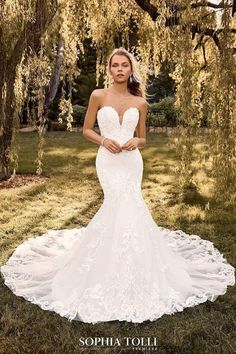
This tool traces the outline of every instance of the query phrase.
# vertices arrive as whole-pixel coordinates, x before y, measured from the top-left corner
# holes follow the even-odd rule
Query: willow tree
[[[158,75],[162,62],[166,60],[175,64],[175,69],[172,75],[176,82],[176,104],[182,112],[175,141],[177,150],[180,155],[180,164],[177,171],[181,188],[186,187],[192,183],[194,172],[192,160],[195,149],[195,136],[203,114],[204,106],[208,105],[210,150],[208,154],[212,161],[212,175],[215,179],[216,197],[236,195],[236,149],[235,84],[236,80],[235,51],[235,2],[222,1],[217,5],[211,1],[197,0],[193,1],[185,0],[128,0],[124,2],[120,0],[89,0],[85,2],[74,0],[49,1],[49,0],[28,1],[22,0],[1,0],[4,14],[1,18],[0,42],[3,49],[0,55],[4,63],[4,69],[0,79],[1,95],[1,116],[3,129],[1,155],[1,160],[5,175],[11,176],[9,151],[10,151],[12,135],[17,126],[17,117],[22,101],[28,94],[30,85],[37,99],[37,117],[40,136],[37,173],[42,173],[43,139],[43,128],[48,104],[52,101],[59,79],[69,82],[69,96],[62,95],[60,106],[60,120],[67,116],[68,129],[71,128],[72,114],[71,95],[74,80],[80,73],[77,67],[78,52],[84,55],[83,42],[89,37],[96,49],[97,57],[96,67],[97,85],[102,75],[105,87],[109,85],[109,79],[106,75],[106,60],[114,46],[114,39],[119,32],[121,36],[121,45],[133,52],[140,62],[144,82],[148,82],[148,77],[150,70]],[[222,10],[221,23],[217,19],[216,10]],[[135,32],[136,43],[132,45],[129,40]]]
[[[2,133],[0,137],[1,146],[0,144],[1,163],[5,177],[9,178],[12,173],[11,166],[11,162],[15,166],[17,161],[16,154],[13,154],[14,149],[11,149],[15,135],[16,128],[18,127],[18,114],[21,108],[22,101],[25,98],[26,86],[23,81],[23,70],[26,69],[26,61],[28,56],[33,56],[40,57],[41,39],[46,29],[49,25],[55,13],[53,9],[50,11],[47,7],[47,2],[42,0],[32,1],[15,1],[1,0],[0,35],[0,60],[2,67],[0,78],[0,101],[1,123]],[[25,79],[27,79],[27,73],[25,73]]]

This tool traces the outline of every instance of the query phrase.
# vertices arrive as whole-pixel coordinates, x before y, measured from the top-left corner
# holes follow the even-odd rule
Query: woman
[[[214,301],[218,296],[226,292],[227,286],[235,283],[234,269],[213,245],[210,241],[204,240],[196,235],[189,235],[180,230],[170,230],[158,226],[153,219],[142,196],[141,185],[143,170],[143,160],[139,149],[146,144],[146,131],[145,124],[147,108],[144,91],[142,87],[137,63],[133,55],[122,48],[113,50],[108,62],[109,72],[114,81],[112,86],[105,89],[95,90],[91,95],[84,123],[83,133],[86,138],[100,145],[96,157],[96,171],[104,193],[104,202],[86,227],[68,230],[49,230],[47,234],[29,239],[18,247],[5,265],[0,268],[6,284],[16,295],[21,296],[47,310],[54,311],[69,319],[92,323],[115,320],[135,322],[152,321],[166,314],[172,314],[185,308],[199,304],[208,300]],[[97,118],[101,136],[92,129]]]

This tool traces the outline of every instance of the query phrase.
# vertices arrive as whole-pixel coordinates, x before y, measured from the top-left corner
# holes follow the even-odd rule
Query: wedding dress
[[[142,196],[141,185],[143,170],[143,158],[138,148],[130,151],[124,150],[119,153],[112,153],[103,146],[99,146],[96,157],[96,169],[98,178],[104,193],[104,202],[87,226],[75,229],[49,230],[47,233],[34,238],[30,237],[16,248],[12,255],[0,269],[5,283],[17,296],[21,296],[45,310],[53,311],[68,319],[91,323],[116,320],[140,323],[146,320],[154,321],[165,314],[172,314],[185,308],[195,306],[208,300],[213,301],[227,291],[227,286],[235,284],[235,270],[212,243],[193,234],[189,235],[180,230],[171,230],[158,226],[152,217]],[[101,135],[114,139],[121,144],[132,138],[139,119],[139,110],[135,107],[128,108],[124,113],[122,122],[120,122],[118,112],[111,106],[104,106],[96,113]]]

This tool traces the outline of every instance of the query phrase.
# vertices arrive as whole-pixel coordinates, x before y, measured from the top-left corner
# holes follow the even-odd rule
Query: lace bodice
[[[98,110],[97,115],[97,119],[100,131],[102,135],[108,138],[113,139],[120,143],[125,143],[126,141],[134,136],[134,132],[138,123],[139,119],[139,109],[136,107],[131,107],[126,110],[123,115],[121,123],[119,117],[118,113],[114,107],[110,106],[103,106]]]

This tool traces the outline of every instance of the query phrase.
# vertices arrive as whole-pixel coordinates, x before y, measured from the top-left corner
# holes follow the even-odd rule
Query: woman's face
[[[124,55],[120,55],[114,54],[111,61],[110,72],[115,82],[122,82],[127,81],[132,72],[130,63],[128,58]]]

